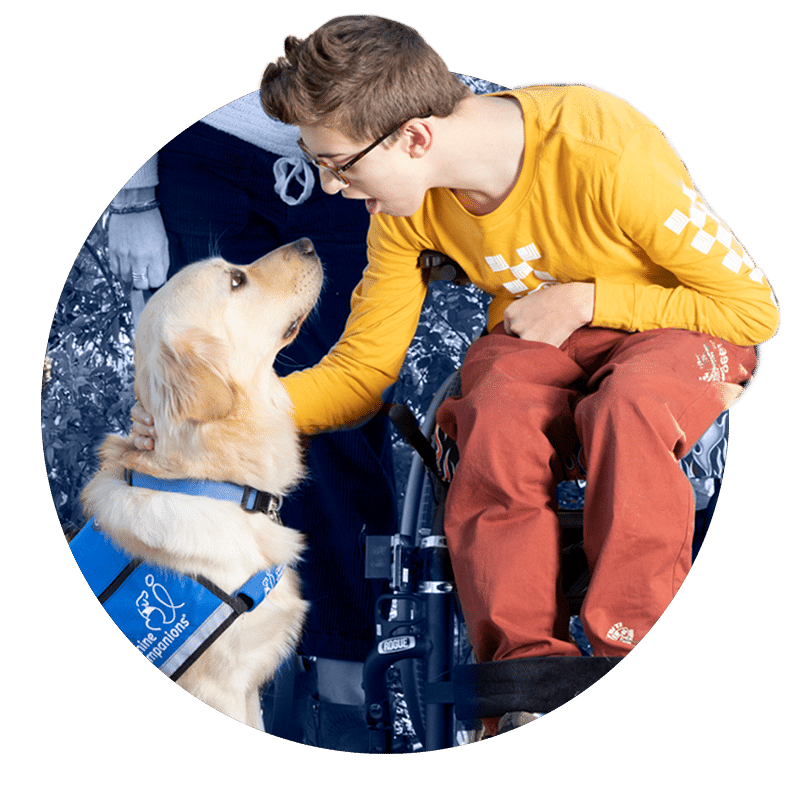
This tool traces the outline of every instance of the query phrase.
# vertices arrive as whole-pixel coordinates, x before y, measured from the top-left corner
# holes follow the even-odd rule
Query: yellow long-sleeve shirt
[[[283,379],[294,403],[296,423],[306,434],[355,424],[376,412],[382,392],[395,381],[417,326],[425,292],[416,258],[423,249],[440,250],[456,260],[476,285],[493,297],[489,310],[489,329],[502,321],[505,308],[515,299],[554,282],[593,282],[596,288],[593,326],[633,331],[667,328],[699,330],[745,346],[767,340],[778,327],[778,308],[767,280],[722,221],[711,212],[693,186],[687,170],[657,128],[628,104],[603,92],[581,86],[543,87],[507,92],[522,104],[525,122],[525,156],[520,178],[498,209],[479,217],[466,211],[449,188],[430,189],[420,209],[410,218],[375,215],[368,236],[368,265],[351,299],[352,311],[341,340],[318,365]]]

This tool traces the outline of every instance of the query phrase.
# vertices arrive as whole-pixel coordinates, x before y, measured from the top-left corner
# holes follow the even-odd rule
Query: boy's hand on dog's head
[[[156,433],[152,416],[148,413],[142,404],[138,400],[130,411],[132,420],[131,435],[133,443],[138,450],[148,451],[154,449],[155,445]],[[303,450],[307,452],[311,445],[312,437],[307,435],[300,435],[300,445]]]
[[[131,432],[133,442],[137,449],[142,450],[153,450],[155,446],[155,441],[156,435],[153,418],[148,413],[138,400],[131,410],[131,417],[133,421]]]

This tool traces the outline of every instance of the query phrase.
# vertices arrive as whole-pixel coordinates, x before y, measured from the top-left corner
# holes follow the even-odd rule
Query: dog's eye
[[[231,289],[235,290],[240,288],[246,284],[247,278],[244,272],[240,270],[235,269],[230,271]]]
[[[296,332],[299,327],[300,323],[299,318],[291,323],[285,332],[283,338],[288,339],[292,337]]]

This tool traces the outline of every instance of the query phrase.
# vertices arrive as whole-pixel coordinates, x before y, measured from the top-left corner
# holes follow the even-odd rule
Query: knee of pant
[[[669,427],[674,427],[674,419],[672,415],[670,379],[643,371],[617,370],[605,378],[599,389],[582,400],[578,405],[576,411],[576,421],[579,427],[608,423],[624,429],[632,425],[644,424],[650,427],[659,427],[669,420],[673,420]]]
[[[458,401],[462,406],[459,418],[463,422],[469,417],[469,427],[475,435],[481,430],[494,439],[506,440],[515,445],[529,449],[535,447],[540,440],[551,440],[556,444],[562,441],[574,427],[567,399],[559,390],[544,386],[527,386],[518,382],[485,380],[466,396]]]
[[[511,414],[510,399],[506,382],[499,380],[493,380],[487,375],[462,396],[444,399],[437,412],[437,422],[449,436],[459,441],[466,435],[470,435],[483,428],[503,430],[504,424]],[[490,425],[485,424],[488,419]]]

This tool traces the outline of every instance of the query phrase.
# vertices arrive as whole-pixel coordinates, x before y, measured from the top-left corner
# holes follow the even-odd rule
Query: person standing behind
[[[335,342],[349,313],[350,295],[364,268],[368,214],[340,198],[326,199],[297,144],[298,130],[266,117],[255,92],[230,103],[193,125],[170,141],[129,180],[110,205],[109,248],[111,270],[138,293],[156,289],[185,265],[216,254],[234,263],[249,263],[278,246],[305,236],[311,238],[326,270],[326,283],[316,310],[294,343],[280,354],[276,369],[280,375],[318,363]],[[374,641],[373,608],[380,587],[364,578],[364,540],[367,535],[391,535],[396,529],[396,507],[390,438],[386,418],[376,418],[359,429],[312,437],[307,452],[308,479],[286,499],[280,513],[285,523],[307,534],[308,548],[299,568],[306,596],[312,603],[300,652],[313,658],[316,686],[307,702],[305,730],[288,727],[285,736],[332,749],[366,750],[361,664]],[[143,416],[144,431],[153,423]]]

